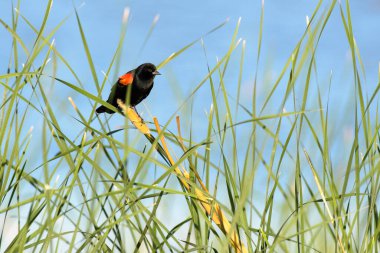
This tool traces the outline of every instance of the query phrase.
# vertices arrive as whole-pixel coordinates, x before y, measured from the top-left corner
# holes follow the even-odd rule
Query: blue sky
[[[256,65],[259,25],[262,4],[262,0],[248,1],[170,1],[166,0],[128,1],[59,1],[55,0],[45,34],[51,32],[63,19],[68,18],[54,36],[56,48],[70,64],[77,74],[88,92],[97,95],[76,21],[74,8],[77,8],[92,56],[97,76],[101,81],[115,51],[122,27],[122,19],[125,8],[129,9],[128,27],[124,44],[120,69],[113,69],[101,96],[106,99],[115,77],[124,73],[144,62],[151,62],[157,64],[192,41],[200,37],[216,26],[229,19],[225,26],[204,38],[207,60],[204,54],[201,43],[197,43],[184,53],[160,70],[163,75],[156,78],[155,86],[150,96],[137,108],[147,121],[155,114],[163,125],[189,95],[194,88],[207,74],[207,62],[212,66],[227,52],[237,21],[242,18],[238,36],[247,42],[242,84],[241,104],[251,107],[254,74],[258,73],[258,100],[268,92],[306,28],[306,16],[310,17],[318,1],[314,0],[307,1],[281,0],[265,1],[265,8],[262,49],[259,65]],[[346,115],[348,108],[353,107],[353,86],[349,47],[337,4],[321,38],[316,57],[320,87],[327,90],[331,78],[331,113],[337,125],[338,143],[345,143],[345,138],[352,139],[352,114]],[[378,83],[380,52],[380,36],[378,32],[380,21],[380,4],[375,0],[351,1],[351,12],[356,42],[360,51],[366,73],[364,86],[367,91],[372,91]],[[83,126],[73,119],[77,116],[66,97],[72,97],[84,115],[89,115],[91,109],[89,101],[72,90],[56,82],[52,85],[47,81],[47,94],[52,98],[55,111],[60,112],[60,121],[64,132],[74,138]],[[185,124],[190,119],[184,115],[193,112],[193,128],[203,136],[192,136],[197,141],[204,139],[207,119],[206,112],[212,104],[209,88],[205,84],[194,97],[193,105],[190,101],[180,113]],[[26,17],[36,28],[40,26],[47,0],[21,1],[20,13]],[[28,117],[25,129],[33,125],[35,129],[29,163],[39,165],[41,160],[40,149],[42,121],[40,117]],[[236,97],[236,91],[241,48],[233,54],[225,79],[226,86],[232,100]],[[0,24],[0,76],[6,73],[11,52],[11,36]],[[36,35],[21,19],[17,29],[18,35],[24,40],[29,50],[33,45]],[[12,0],[0,0],[0,17],[5,23],[11,24]],[[57,77],[76,84],[75,79],[61,62],[58,62]],[[141,47],[147,35],[152,22],[158,14],[159,18],[152,35],[141,52]],[[113,115],[110,123],[112,130],[121,126],[124,122],[120,115]],[[242,129],[238,137],[243,143],[247,139]],[[265,113],[277,114],[279,108],[273,107]],[[238,119],[247,119],[247,115],[241,112]],[[25,55],[19,55],[21,63],[26,60]],[[320,109],[313,104],[309,104],[309,109]],[[323,11],[330,1],[326,1],[322,5]],[[188,125],[184,124],[184,132],[189,131]],[[309,140],[305,139],[303,143],[307,146]],[[322,90],[322,95],[327,95],[327,91]],[[323,96],[325,104],[328,97]],[[342,160],[334,159],[338,164]],[[344,154],[337,152],[337,157]]]
[[[158,117],[161,123],[165,123],[184,101],[195,87],[207,74],[207,63],[213,66],[228,50],[235,27],[240,17],[241,21],[238,37],[246,41],[246,51],[242,82],[241,104],[251,108],[254,73],[258,71],[258,101],[267,94],[305,30],[306,24],[306,15],[310,17],[318,1],[265,1],[265,9],[262,46],[260,62],[256,65],[259,26],[262,1],[218,1],[175,2],[171,1],[118,1],[108,2],[96,0],[87,2],[79,1],[69,2],[55,0],[45,33],[49,33],[63,20],[67,18],[54,36],[55,46],[76,72],[88,93],[97,94],[83,46],[73,8],[77,8],[98,77],[101,81],[116,49],[122,27],[122,20],[125,9],[129,8],[129,16],[120,69],[113,69],[101,96],[106,99],[116,76],[120,75],[144,62],[158,63],[228,19],[228,23],[220,29],[203,38],[207,55],[206,59],[201,43],[197,43],[159,71],[163,74],[156,79],[155,86],[148,99],[138,106],[139,112],[148,120],[153,115]],[[331,111],[335,119],[341,123],[336,130],[342,140],[351,134],[352,119],[344,114],[352,106],[353,86],[349,47],[337,4],[319,42],[316,59],[318,68],[318,78],[325,104],[327,100],[327,90],[331,77]],[[369,92],[376,87],[378,80],[378,64],[380,57],[380,35],[376,32],[380,21],[380,5],[375,1],[352,1],[351,10],[354,32],[366,72],[365,87]],[[67,134],[76,136],[77,132],[71,129],[83,127],[73,119],[76,115],[67,98],[72,97],[83,113],[89,115],[91,108],[89,101],[71,89],[56,83],[49,89],[48,95],[55,99],[53,110],[60,112],[62,126]],[[185,105],[184,110],[178,113],[183,117],[184,123],[189,123],[186,115],[193,114],[193,129],[205,134],[206,124],[200,123],[208,119],[206,114],[212,103],[208,85],[204,85],[190,102]],[[20,13],[26,17],[36,28],[40,26],[47,0],[33,3],[21,1]],[[225,77],[226,87],[232,99],[236,98],[236,91],[241,48],[234,53]],[[0,50],[0,69],[5,73],[7,68],[11,51],[11,38],[5,29],[0,27],[0,37],[3,45]],[[28,47],[32,47],[37,35],[20,19],[17,31]],[[10,25],[11,20],[12,1],[0,0],[0,18]],[[58,62],[57,77],[76,84],[75,79],[61,62]],[[41,118],[30,117],[27,122],[38,133],[41,129]],[[159,19],[151,36],[143,49],[141,49],[152,22],[158,15]],[[123,123],[119,114],[111,118],[111,128],[119,128]],[[331,1],[325,1],[322,5],[320,16]],[[279,108],[273,107],[267,113],[278,113]],[[247,115],[240,113],[238,118],[242,120],[247,119]],[[318,110],[315,104],[310,104],[309,110]],[[25,55],[19,55],[21,63],[26,60]],[[203,139],[204,135],[193,137],[198,141]],[[34,142],[38,148],[39,142],[38,136]],[[241,138],[245,139],[243,130]]]
[[[198,1],[184,2],[162,1],[116,1],[108,2],[96,0],[94,1],[54,1],[51,14],[48,20],[45,34],[49,33],[63,20],[67,18],[54,36],[55,46],[70,64],[83,83],[86,90],[96,95],[96,90],[86,57],[73,8],[77,8],[92,56],[98,78],[103,80],[103,73],[109,65],[118,43],[122,26],[122,20],[125,9],[129,9],[128,27],[124,44],[120,69],[113,69],[101,96],[106,99],[116,76],[120,75],[144,62],[151,62],[157,64],[195,39],[199,38],[211,29],[229,19],[227,24],[204,39],[207,56],[207,61],[202,46],[198,43],[160,70],[163,75],[158,77],[151,95],[137,108],[144,117],[158,116],[161,122],[166,122],[189,95],[194,88],[207,74],[207,63],[214,67],[216,60],[227,52],[237,21],[242,18],[238,36],[246,41],[246,52],[242,83],[241,103],[247,107],[251,106],[254,73],[258,71],[258,81],[257,86],[259,101],[273,85],[283,66],[306,29],[306,16],[310,16],[319,1],[265,1],[265,9],[261,57],[258,67],[256,63],[258,42],[258,33],[262,1]],[[317,51],[318,80],[324,92],[327,88],[331,79],[331,109],[343,123],[350,120],[342,113],[352,104],[353,82],[349,47],[337,4],[321,38]],[[380,56],[380,35],[376,32],[380,21],[380,4],[373,0],[351,2],[351,11],[355,38],[361,54],[366,74],[364,86],[367,91],[371,91],[376,87],[378,80],[378,67]],[[70,89],[56,83],[49,90],[56,103],[53,109],[61,112],[63,126],[67,128],[68,134],[73,126],[82,127],[73,119],[76,115],[66,98],[71,96],[85,114],[91,111],[91,103]],[[206,120],[205,111],[209,110],[212,102],[208,86],[204,85],[196,95],[193,101],[185,106],[184,114],[189,114],[191,107],[195,120]],[[20,13],[26,17],[36,28],[40,26],[47,1],[40,0],[34,3],[21,1]],[[232,98],[236,98],[236,91],[239,68],[240,48],[234,54],[225,77],[226,87]],[[0,70],[5,74],[11,52],[11,35],[1,26]],[[33,45],[36,35],[24,21],[20,20],[16,31],[30,49]],[[12,1],[0,0],[0,18],[9,24],[11,23]],[[57,77],[75,83],[75,79],[61,62],[58,62]],[[141,49],[152,22],[158,15],[159,19],[151,36],[143,49]],[[112,116],[111,127],[116,128],[121,125],[119,116]],[[28,123],[38,129],[42,122],[37,118],[30,118]],[[322,5],[320,16],[331,1],[325,1]],[[19,55],[20,63],[26,60],[25,55]],[[204,128],[203,124],[194,124],[194,128]],[[309,109],[320,109],[311,104]],[[242,114],[240,119],[245,119],[247,115]]]
[[[91,85],[91,75],[83,48],[74,13],[74,5],[77,9],[86,35],[98,76],[102,78],[102,72],[107,68],[115,50],[120,35],[123,12],[127,6],[130,10],[130,14],[120,70],[115,70],[117,76],[144,62],[158,63],[193,40],[200,37],[212,28],[229,18],[228,24],[204,39],[210,64],[215,64],[215,59],[222,56],[227,51],[237,20],[242,18],[239,36],[247,41],[246,67],[243,82],[250,86],[255,69],[261,1],[222,1],[217,3],[213,1],[174,2],[170,1],[149,1],[115,1],[111,2],[97,1],[76,1],[72,4],[65,1],[55,1],[46,31],[50,31],[64,18],[69,17],[54,37],[57,48],[70,63],[80,78],[88,82],[88,90],[94,89]],[[273,76],[278,73],[303,33],[306,25],[305,19],[306,15],[310,16],[318,1],[265,1],[265,10],[262,52],[259,73],[262,77],[265,64],[270,64]],[[351,9],[355,35],[366,68],[368,85],[372,87],[377,80],[377,72],[380,55],[378,48],[380,37],[375,31],[380,21],[380,8],[378,2],[369,1],[352,1]],[[199,43],[162,69],[164,76],[157,80],[161,87],[152,94],[152,98],[147,102],[151,108],[155,101],[159,100],[162,92],[173,94],[170,88],[166,91],[168,79],[174,79],[180,83],[185,95],[206,73],[206,63],[202,48]],[[333,13],[319,46],[317,59],[320,63],[321,76],[328,76],[331,70],[339,76],[344,70],[344,63],[349,49],[346,40],[338,9],[337,7]],[[38,27],[41,22],[46,1],[38,1],[39,5],[21,2],[20,12]],[[6,69],[9,56],[10,41],[5,28],[0,28],[0,35],[5,42],[0,53],[1,58],[0,69]],[[36,35],[21,21],[17,31],[19,35],[32,46]],[[10,24],[11,1],[1,0],[0,17]],[[155,15],[159,15],[159,20],[144,50],[139,54],[141,47]],[[64,78],[71,79],[63,67],[58,69],[58,75]],[[236,76],[235,72],[230,76]]]

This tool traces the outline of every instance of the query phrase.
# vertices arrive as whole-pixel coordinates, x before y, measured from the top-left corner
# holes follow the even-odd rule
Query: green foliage
[[[163,130],[177,161],[190,171],[193,181],[187,182],[195,189],[203,190],[196,182],[194,170],[198,172],[210,193],[209,199],[221,206],[249,252],[380,252],[379,200],[380,176],[379,163],[380,143],[378,110],[380,82],[371,93],[366,93],[363,84],[365,71],[354,36],[348,0],[344,3],[330,2],[328,8],[321,10],[322,1],[319,1],[304,33],[274,82],[265,84],[270,90],[258,95],[259,75],[256,67],[250,105],[241,104],[242,76],[245,70],[246,48],[252,46],[238,38],[240,21],[236,25],[228,51],[214,64],[207,61],[208,73],[168,118]],[[80,16],[74,11],[88,65],[96,90],[87,90],[74,70],[51,40],[67,18],[47,33],[46,28],[53,0],[49,0],[46,6],[41,25],[36,27],[18,11],[20,4],[18,0],[10,25],[0,18],[0,22],[12,40],[12,52],[7,73],[0,73],[0,83],[3,95],[0,106],[0,251],[67,252],[192,252],[227,252],[233,249],[224,235],[204,213],[194,193],[185,191],[175,179],[173,172],[176,166],[169,166],[164,157],[157,156],[153,144],[139,145],[144,140],[125,118],[123,129],[112,130],[105,118],[95,116],[96,105],[103,104],[100,94],[105,88],[111,70],[119,65],[127,22],[123,23],[119,43],[102,81],[97,75]],[[314,82],[318,76],[316,54],[319,42],[334,10],[340,13],[350,51],[354,109],[344,113],[352,117],[353,137],[345,146],[338,142],[334,129],[344,128],[331,111],[329,93],[322,92],[331,88],[331,80]],[[202,123],[206,132],[193,131],[191,125],[182,124],[182,140],[172,122],[183,107],[190,107],[191,100],[201,87],[209,89],[211,107]],[[77,114],[76,122],[80,127],[65,128],[61,115],[62,106],[48,95],[55,84],[71,89],[72,94],[78,94],[91,105],[92,111],[81,110],[71,101]],[[224,23],[185,46],[159,64],[161,68],[194,45],[201,44],[207,60],[207,49],[202,39],[224,27]],[[35,35],[35,42],[29,47],[17,33],[17,25],[27,25]],[[264,18],[264,7],[262,5],[256,63],[260,65]],[[237,83],[225,83],[225,75],[235,60],[239,68],[237,72]],[[42,121],[40,129],[29,130],[25,122],[31,117],[37,117]],[[66,67],[71,78],[55,76],[57,67]],[[227,86],[235,85],[236,94],[230,94]],[[37,139],[40,143],[36,152],[31,143]],[[144,47],[155,26],[155,20],[145,40]],[[22,66],[19,61],[20,55],[25,55],[27,60]],[[193,122],[190,113],[181,121]],[[177,221],[173,226],[170,221],[174,216]],[[312,94],[311,89],[317,90],[317,97]],[[185,205],[172,205],[173,201]]]

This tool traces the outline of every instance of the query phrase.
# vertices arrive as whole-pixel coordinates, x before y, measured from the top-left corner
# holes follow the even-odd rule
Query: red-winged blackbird
[[[129,106],[134,107],[138,104],[144,99],[148,96],[153,87],[154,82],[153,81],[156,75],[161,75],[157,70],[155,65],[150,63],[145,63],[119,77],[118,81],[114,85],[111,90],[111,92],[107,100],[108,103],[118,108],[117,99],[121,99],[125,103],[127,92],[130,85],[130,95]],[[102,105],[96,109],[96,113],[101,113],[105,112],[111,114],[115,112]]]

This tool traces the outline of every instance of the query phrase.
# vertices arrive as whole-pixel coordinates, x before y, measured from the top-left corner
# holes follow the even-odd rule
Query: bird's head
[[[155,76],[160,74],[157,70],[156,66],[154,64],[150,63],[145,63],[141,65],[136,69],[136,73],[140,79],[145,80],[155,79],[154,78]]]

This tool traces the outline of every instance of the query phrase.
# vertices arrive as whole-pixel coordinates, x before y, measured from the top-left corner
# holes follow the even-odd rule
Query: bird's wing
[[[133,81],[134,77],[134,70],[130,71],[123,75],[119,77],[118,81],[119,85],[128,86],[126,85],[131,85]]]
[[[117,82],[112,86],[111,91],[107,100],[108,103],[113,104],[114,104],[115,97],[117,93],[118,86],[119,86],[118,82]]]
[[[107,100],[108,103],[112,104],[116,104],[116,100],[115,99],[118,92],[118,89],[122,88],[124,86],[130,85],[132,84],[135,71],[136,70],[131,70],[118,78],[118,81],[112,86],[110,94]]]

